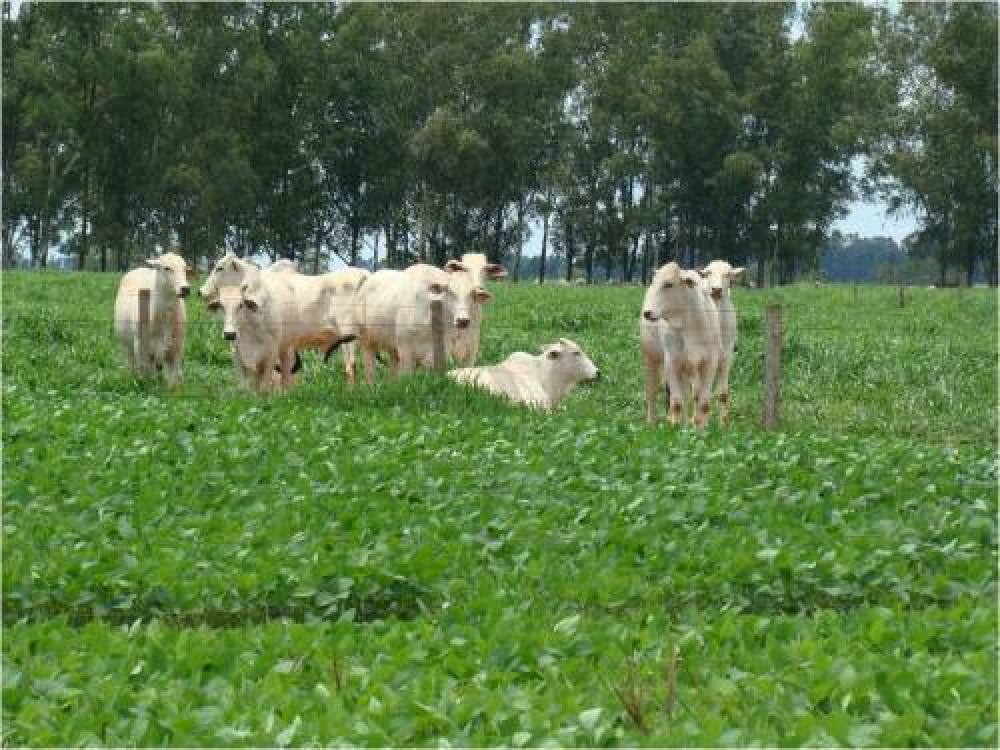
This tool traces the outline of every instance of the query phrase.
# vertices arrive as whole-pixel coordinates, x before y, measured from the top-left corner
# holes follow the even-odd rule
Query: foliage
[[[224,251],[296,258],[305,268],[322,269],[333,259],[399,267],[419,258],[439,264],[464,252],[484,252],[506,263],[514,279],[524,275],[523,245],[531,221],[542,219],[546,244],[568,277],[642,279],[667,258],[692,266],[718,256],[771,273],[778,284],[817,270],[821,243],[858,189],[858,157],[874,157],[868,179],[893,195],[895,204],[917,206],[940,266],[989,264],[996,241],[996,7],[979,4],[904,6],[892,14],[857,4],[364,4],[20,3],[4,3],[3,261],[9,268],[25,247],[33,266],[45,266],[51,248],[72,252],[78,268],[124,269],[159,247],[176,244],[189,259],[214,258]]]
[[[995,296],[977,291],[913,290],[909,308],[897,309],[893,289],[869,288],[855,304],[848,288],[735,291],[741,327],[734,383],[736,426],[702,432],[644,427],[635,327],[642,289],[495,285],[482,340],[485,362],[565,335],[579,341],[605,373],[601,383],[574,392],[562,413],[542,415],[429,375],[348,389],[339,370],[307,357],[303,383],[289,395],[262,399],[238,391],[218,324],[193,300],[185,386],[176,394],[128,378],[109,331],[114,277],[94,274],[6,273],[4,277],[3,440],[3,741],[13,745],[431,745],[912,745],[996,746],[996,412],[983,394],[996,393]],[[761,311],[772,300],[785,304],[783,432],[758,431]],[[629,694],[640,708],[642,728],[620,700]]]

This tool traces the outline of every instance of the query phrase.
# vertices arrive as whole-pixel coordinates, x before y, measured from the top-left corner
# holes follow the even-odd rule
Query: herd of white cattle
[[[347,382],[357,383],[357,347],[363,353],[366,382],[374,383],[378,354],[386,356],[392,379],[433,364],[432,300],[442,301],[445,353],[458,367],[446,373],[451,379],[504,396],[514,402],[546,410],[554,410],[578,383],[598,380],[600,372],[582,349],[567,337],[543,346],[539,355],[516,352],[494,366],[477,366],[483,306],[493,299],[486,282],[506,277],[504,269],[481,254],[466,254],[441,268],[419,263],[402,271],[350,268],[319,275],[302,275],[291,261],[279,261],[264,269],[229,253],[216,262],[199,292],[208,310],[220,314],[223,337],[230,342],[234,367],[243,386],[260,393],[286,389],[294,385],[302,351],[317,350],[328,358],[337,349],[343,350]],[[730,420],[730,378],[736,335],[736,312],[730,296],[731,281],[744,271],[718,259],[698,271],[685,270],[673,261],[658,269],[645,295],[639,323],[640,349],[644,363],[647,422],[657,421],[657,392],[666,385],[669,421],[681,423],[691,402],[691,424],[706,426],[714,393],[723,424]],[[191,269],[180,255],[167,252],[122,277],[115,305],[115,330],[132,371],[141,378],[162,370],[170,388],[180,385]],[[140,325],[139,291],[149,289],[148,325]]]

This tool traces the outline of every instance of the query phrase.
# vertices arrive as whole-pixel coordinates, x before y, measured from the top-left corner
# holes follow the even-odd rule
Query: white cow
[[[464,253],[459,261],[451,261],[445,266],[445,270],[461,270],[463,267],[473,280],[475,287],[486,290],[486,280],[497,280],[506,278],[507,274],[502,265],[489,262],[486,255],[479,253]],[[458,363],[467,366],[473,366],[478,358],[480,343],[482,316],[480,307],[478,303],[472,310],[469,327],[458,334],[451,353]]]
[[[356,294],[370,273],[366,269],[348,268],[316,276],[301,274],[292,260],[280,260],[260,272],[265,276],[278,275],[293,289],[293,293],[283,304],[280,314],[291,326],[286,326],[286,335],[295,338],[294,346],[297,352],[312,349],[320,350],[328,357],[342,343],[352,340],[356,335]],[[211,303],[220,285],[221,274],[225,273],[228,285],[233,286],[257,271],[257,266],[230,253],[218,261],[199,293]],[[353,346],[345,353],[345,367],[349,381],[353,382],[356,369]],[[295,356],[292,375],[300,368],[301,359]]]
[[[342,344],[349,344],[345,349],[345,371],[349,382],[354,384],[356,372],[355,349],[351,344],[357,334],[357,294],[371,273],[365,269],[351,267],[315,276],[300,274],[291,261],[280,261],[267,268],[264,273],[284,273],[296,292],[293,298],[297,308],[292,315],[301,323],[296,332],[296,351],[313,349],[323,352],[327,359]]]
[[[515,402],[549,411],[554,410],[578,383],[596,381],[600,375],[599,370],[574,341],[563,338],[556,343],[542,347],[540,355],[533,355],[522,352],[515,352],[498,365],[463,368],[450,371],[446,375],[457,382],[469,384],[506,397]]]
[[[445,352],[459,364],[468,366],[474,364],[478,354],[481,323],[481,305],[489,303],[493,296],[482,285],[478,280],[486,275],[485,270],[474,266],[466,266],[462,262],[451,260],[445,265],[446,279],[449,292],[454,296],[457,307],[455,314],[454,324],[446,320]],[[405,269],[404,273],[424,282],[433,283],[441,280],[440,269],[426,264],[416,264]]]
[[[168,386],[172,388],[180,385],[186,328],[186,309],[183,300],[191,291],[187,277],[188,267],[183,258],[172,252],[146,261],[146,267],[131,270],[121,278],[115,304],[115,327],[116,335],[126,354],[129,368],[139,377],[145,377],[157,370],[164,369]],[[142,288],[150,290],[150,314],[148,340],[141,340],[139,326],[139,292]]]
[[[653,423],[656,418],[656,393],[665,380],[669,390],[671,423],[676,424],[682,422],[688,398],[694,396],[695,405],[691,418],[692,423],[702,428],[707,424],[713,383],[721,351],[718,317],[707,293],[703,291],[699,274],[693,271],[683,271],[675,261],[658,268],[645,295],[640,323],[640,348],[645,362],[647,422]]]
[[[217,280],[217,287],[210,306],[222,310],[224,315],[223,333],[225,340],[233,342],[233,359],[245,385],[258,392],[265,392],[278,388],[287,388],[292,382],[292,373],[297,354],[295,347],[297,320],[291,316],[296,308],[294,302],[294,288],[284,273],[267,273],[227,260]],[[276,377],[275,369],[281,373]]]
[[[431,329],[431,300],[437,298],[443,300],[443,312],[446,329],[455,326],[458,318],[468,318],[467,301],[459,300],[449,286],[448,273],[432,267],[418,275],[394,270],[384,270],[374,273],[361,288],[358,294],[358,317],[357,325],[358,341],[365,354],[366,381],[370,384],[374,382],[375,354],[380,351],[388,354],[392,377],[412,371],[416,366],[430,367],[433,363],[433,339]]]
[[[730,417],[731,396],[729,379],[734,356],[737,333],[737,317],[730,290],[732,281],[742,275],[745,269],[741,267],[734,268],[725,260],[714,260],[700,271],[703,278],[702,284],[715,306],[718,315],[721,343],[721,353],[715,377],[715,390],[720,412],[720,418],[723,424],[728,424]]]

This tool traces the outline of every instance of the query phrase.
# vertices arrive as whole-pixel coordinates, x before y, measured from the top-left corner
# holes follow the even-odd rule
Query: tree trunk
[[[319,274],[321,255],[322,237],[323,235],[321,226],[317,225],[315,233],[314,241],[315,249],[313,257],[313,274]]]
[[[374,235],[374,243],[372,259],[372,269],[373,271],[378,269],[378,257],[381,232],[376,228]]]
[[[539,285],[544,284],[545,279],[546,267],[547,241],[550,216],[550,212],[545,212],[543,219],[543,235],[540,254],[540,258],[538,280]]]
[[[523,250],[523,223],[525,203],[524,200],[518,200],[517,207],[517,231],[518,235],[515,260],[512,272],[512,281],[516,282],[519,281],[519,275]]]
[[[573,269],[575,257],[574,232],[572,224],[566,223],[565,228],[566,258],[567,258],[566,269],[566,281],[569,282],[573,280]]]
[[[89,165],[85,165],[84,170],[84,177],[81,195],[82,230],[82,234],[78,251],[77,266],[77,270],[84,270],[87,257],[89,250],[89,242],[90,238],[89,225],[90,206],[89,203],[89,186],[90,180]]]
[[[594,195],[596,191],[596,185],[591,192],[590,199],[590,223],[587,234],[587,243],[585,255],[586,283],[589,285],[593,283],[594,266],[594,257],[596,250],[596,199]]]
[[[356,267],[358,264],[359,252],[359,245],[360,227],[356,216],[352,217],[351,226],[351,240],[350,261],[350,265]]]
[[[494,246],[494,250],[493,257],[489,260],[494,263],[501,263],[503,259],[502,239],[503,231],[503,219],[504,209],[502,205],[498,207],[495,219]]]

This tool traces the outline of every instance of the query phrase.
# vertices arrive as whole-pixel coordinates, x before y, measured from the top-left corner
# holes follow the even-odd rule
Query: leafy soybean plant
[[[995,745],[997,741],[995,299],[979,292],[921,292],[901,311],[890,289],[866,288],[855,305],[850,290],[791,288],[738,295],[741,335],[734,378],[737,417],[732,431],[649,429],[644,425],[636,328],[641,288],[545,288],[497,285],[484,332],[484,362],[564,336],[577,340],[605,372],[604,382],[577,390],[560,414],[539,415],[431,376],[350,389],[339,370],[308,357],[302,385],[288,395],[261,399],[238,391],[218,325],[193,302],[185,386],[177,393],[129,379],[109,334],[114,277],[11,273],[4,276],[3,741],[11,745],[292,745],[309,744],[458,745]],[[772,299],[786,306],[785,371],[782,431],[758,431],[761,310]]]

